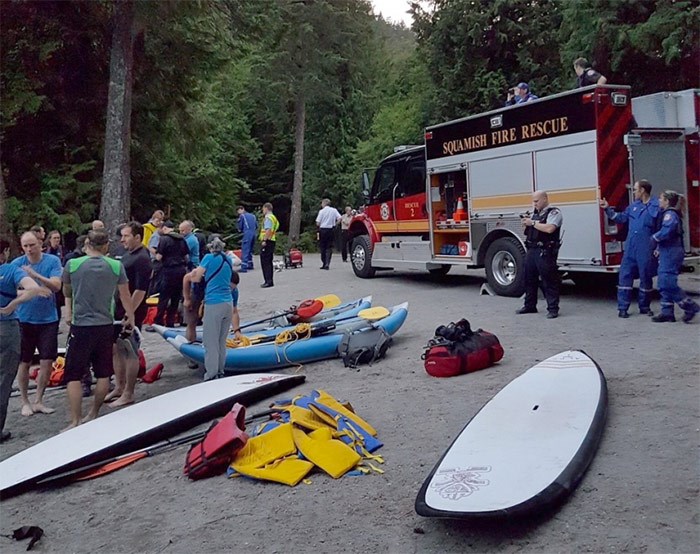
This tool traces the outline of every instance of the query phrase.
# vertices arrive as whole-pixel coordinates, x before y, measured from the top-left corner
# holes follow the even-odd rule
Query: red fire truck
[[[383,269],[424,270],[445,275],[452,266],[484,267],[490,287],[499,295],[520,296],[524,290],[524,238],[519,217],[532,209],[531,194],[538,190],[546,190],[551,204],[560,207],[564,218],[562,245],[558,257],[560,269],[576,281],[589,282],[618,273],[622,257],[625,230],[608,220],[598,203],[601,197],[621,211],[631,200],[631,182],[644,178],[653,183],[655,195],[668,188],[685,194],[689,202],[685,216],[687,267],[690,271],[700,263],[700,195],[699,178],[700,144],[698,138],[700,90],[666,93],[633,99],[627,86],[604,85],[587,87],[426,128],[424,145],[399,148],[380,163],[370,184],[369,172],[363,174],[366,208],[352,220],[352,266],[356,275],[366,279]]]

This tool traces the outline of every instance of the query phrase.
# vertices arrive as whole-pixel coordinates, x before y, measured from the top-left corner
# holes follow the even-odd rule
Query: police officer
[[[628,236],[625,244],[623,257],[618,279],[618,318],[629,318],[628,310],[631,303],[632,287],[635,278],[639,278],[640,282],[639,287],[638,302],[640,314],[654,316],[650,308],[651,294],[653,290],[653,278],[656,273],[656,260],[653,254],[654,246],[651,240],[651,235],[657,230],[661,210],[657,198],[651,198],[652,185],[646,180],[639,180],[633,186],[634,202],[627,207],[623,212],[617,212],[610,206],[605,198],[601,199],[599,203],[610,220],[619,224],[628,223]]]
[[[592,68],[587,59],[581,57],[574,60],[573,65],[574,70],[577,76],[576,86],[579,88],[596,84],[599,85],[605,85],[608,79]]]
[[[560,243],[560,230],[564,219],[559,209],[549,205],[547,193],[543,191],[538,191],[532,194],[534,210],[532,217],[523,217],[522,222],[526,238],[527,253],[525,263],[525,281],[526,289],[524,306],[515,313],[520,314],[537,313],[537,297],[540,278],[547,303],[547,319],[553,319],[558,317],[559,309],[559,294],[560,278],[557,265],[557,260]]]
[[[279,228],[279,222],[273,212],[273,205],[268,202],[262,206],[263,220],[259,238],[261,243],[260,258],[260,264],[263,272],[264,282],[260,286],[264,288],[274,287],[273,276],[273,260],[276,241],[276,233]]]
[[[661,296],[661,313],[651,319],[655,322],[675,322],[674,303],[678,303],[684,311],[683,321],[688,324],[700,310],[700,306],[685,293],[678,285],[678,276],[683,262],[684,254],[682,219],[681,215],[682,205],[681,201],[682,196],[673,191],[666,191],[661,194],[659,201],[660,206],[663,211],[661,229],[652,235],[653,242],[658,245],[659,266],[658,275],[658,285]]]

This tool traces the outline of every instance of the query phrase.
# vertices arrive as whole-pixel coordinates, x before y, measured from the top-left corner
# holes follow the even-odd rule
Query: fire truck
[[[524,236],[520,219],[532,209],[532,192],[546,190],[550,204],[561,208],[564,220],[558,263],[561,271],[578,283],[593,283],[616,276],[621,263],[626,229],[608,220],[598,201],[605,197],[619,212],[631,202],[631,183],[643,178],[652,182],[654,195],[670,188],[687,196],[685,216],[686,269],[693,270],[700,262],[700,143],[698,134],[700,95],[698,90],[656,94],[633,99],[629,86],[595,85],[425,128],[425,145],[400,147],[380,163],[371,182],[369,170],[362,174],[366,208],[351,221],[351,264],[357,277],[370,278],[379,270],[426,270],[434,274],[446,274],[452,266],[485,269],[489,285],[497,295],[520,296],[524,291]]]

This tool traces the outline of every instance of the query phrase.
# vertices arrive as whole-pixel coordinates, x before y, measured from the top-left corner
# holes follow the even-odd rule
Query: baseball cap
[[[517,88],[524,89],[529,91],[529,86],[528,84],[524,82],[520,82],[517,86]]]

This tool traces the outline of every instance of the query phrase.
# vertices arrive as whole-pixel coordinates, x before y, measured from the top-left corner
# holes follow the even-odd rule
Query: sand
[[[245,321],[314,296],[335,293],[348,300],[372,293],[375,305],[389,306],[409,300],[410,315],[385,359],[368,368],[346,369],[338,359],[310,364],[298,370],[308,378],[295,394],[321,387],[351,405],[379,430],[385,473],[335,480],[323,474],[312,474],[310,484],[288,486],[219,477],[191,483],[181,472],[187,446],[149,458],[102,478],[57,489],[29,492],[0,503],[2,535],[22,525],[40,525],[46,534],[33,549],[38,552],[174,552],[181,553],[384,552],[697,552],[700,542],[698,447],[700,430],[699,355],[700,322],[655,324],[632,308],[629,320],[617,319],[614,298],[603,293],[578,290],[570,281],[563,285],[560,319],[545,320],[542,305],[540,314],[515,316],[520,300],[479,294],[484,272],[458,270],[442,279],[419,273],[385,273],[372,280],[356,279],[349,266],[335,256],[330,271],[319,271],[318,256],[305,255],[305,267],[275,273],[275,288],[260,290],[260,270],[242,275],[240,308]],[[418,489],[439,457],[478,409],[510,381],[541,360],[566,349],[583,349],[599,363],[607,378],[609,390],[609,419],[599,451],[579,487],[561,507],[524,522],[476,523],[420,518],[413,507]],[[464,317],[497,335],[505,347],[505,358],[497,366],[472,374],[441,380],[426,375],[419,355],[437,326]],[[45,403],[57,409],[55,414],[20,417],[18,398],[11,399],[7,426],[14,437],[0,448],[3,459],[57,433],[68,422],[65,391],[49,392]],[[198,382],[199,373],[190,369],[176,351],[155,334],[145,333],[144,348],[149,366],[162,361],[166,367],[159,382],[137,385],[138,400]],[[26,543],[0,538],[3,553],[25,552]],[[686,275],[682,285],[698,294],[700,281]],[[266,408],[267,401],[248,408],[252,412]]]

